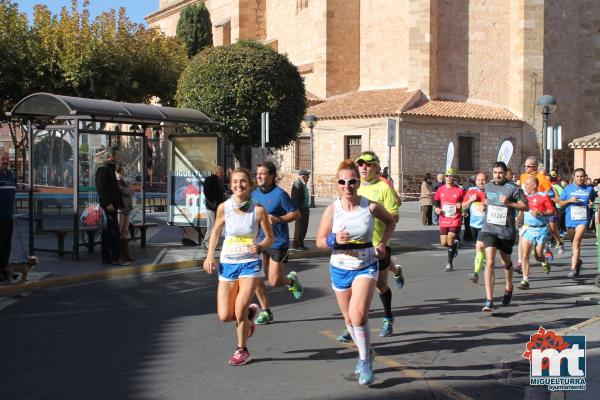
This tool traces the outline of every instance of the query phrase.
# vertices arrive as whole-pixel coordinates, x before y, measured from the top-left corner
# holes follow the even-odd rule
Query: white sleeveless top
[[[369,200],[361,195],[360,200],[359,207],[350,212],[345,211],[342,207],[340,199],[337,199],[333,204],[334,211],[332,232],[336,233],[345,229],[349,234],[349,244],[361,244],[368,243],[372,241],[375,220],[369,208]],[[331,265],[340,269],[353,270],[362,269],[368,267],[377,262],[374,247],[372,246],[367,248],[351,249],[333,249],[330,261]]]
[[[220,263],[245,263],[255,261],[261,258],[260,254],[250,252],[250,247],[256,244],[259,229],[259,225],[256,210],[256,204],[252,200],[247,212],[241,214],[235,213],[232,198],[224,202],[225,224],[224,228],[225,236],[220,256]]]

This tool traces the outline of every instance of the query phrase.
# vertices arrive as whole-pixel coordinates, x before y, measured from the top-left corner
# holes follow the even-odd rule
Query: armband
[[[326,243],[329,248],[334,248],[337,243],[336,240],[336,235],[335,233],[331,233],[327,236]]]

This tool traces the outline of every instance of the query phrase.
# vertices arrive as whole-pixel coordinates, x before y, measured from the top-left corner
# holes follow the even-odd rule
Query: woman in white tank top
[[[357,190],[360,184],[359,172],[353,160],[344,160],[338,167],[337,175],[340,198],[327,207],[322,217],[317,236],[317,247],[324,249],[333,249],[330,261],[330,271],[333,288],[347,327],[359,351],[359,359],[355,369],[360,384],[367,385],[373,383],[372,352],[370,345],[370,330],[368,324],[368,314],[378,275],[378,265],[377,260],[385,258],[386,254],[385,244],[390,240],[395,227],[394,217],[381,205],[358,195]],[[386,225],[381,242],[375,248],[371,242],[375,217]]]
[[[240,168],[231,173],[230,188],[233,194],[231,198],[217,207],[215,222],[208,246],[204,269],[210,275],[219,267],[219,279],[217,297],[217,306],[219,319],[225,322],[237,321],[237,347],[228,364],[236,366],[246,364],[251,358],[246,345],[255,328],[253,320],[258,308],[257,304],[250,304],[259,281],[263,276],[261,252],[272,245],[274,237],[268,215],[263,206],[252,201],[251,197],[252,183],[249,171]],[[225,237],[219,263],[215,260],[215,250],[224,227]],[[264,233],[264,239],[258,244],[257,240],[259,227]]]

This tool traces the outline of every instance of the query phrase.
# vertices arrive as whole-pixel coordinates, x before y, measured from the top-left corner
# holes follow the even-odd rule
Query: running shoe
[[[254,322],[258,325],[263,325],[271,323],[274,321],[273,315],[271,311],[267,311],[263,310],[258,315],[258,316]]]
[[[558,254],[561,255],[565,253],[565,251],[564,244],[562,243],[558,245]]]
[[[357,362],[355,369],[355,375],[359,375],[360,373],[360,365],[361,367],[360,359],[358,359]],[[373,348],[370,348],[369,353],[369,359],[371,362],[372,363],[374,359],[375,355]]]
[[[447,263],[445,267],[445,272],[449,272],[454,270],[453,265],[451,263]]]
[[[246,350],[239,348],[238,348],[230,359],[228,363],[233,366],[240,366],[245,364],[249,362],[251,359],[250,353]]]
[[[522,280],[520,284],[517,286],[519,289],[526,290],[530,288],[528,280]]]
[[[303,288],[298,279],[297,274],[294,270],[287,275],[287,276],[291,281],[292,279],[292,284],[289,288],[288,290],[292,293],[293,297],[297,300],[301,298],[303,294]]]
[[[570,270],[568,274],[567,273],[567,278],[573,279],[579,276],[582,264],[582,260],[578,260],[575,270]]]
[[[545,255],[545,257],[548,262],[553,261],[553,255],[552,251],[548,248],[547,248],[544,255]]]
[[[512,289],[510,290],[505,290],[504,295],[502,300],[502,304],[505,306],[509,305],[511,303],[513,291]]]
[[[521,275],[523,274],[522,266],[522,262],[519,261],[515,267],[513,267],[514,272],[515,272]]]
[[[359,360],[359,377],[358,382],[362,385],[369,385],[373,383],[374,379],[373,368],[371,360]]]
[[[256,326],[255,322],[254,321],[254,317],[256,316],[258,309],[258,305],[254,303],[253,303],[249,305],[248,316],[248,317],[250,324],[248,332],[248,337],[251,337],[254,333]]]
[[[345,326],[341,334],[337,337],[337,341],[343,343],[347,343],[352,341],[352,337],[347,328]]]
[[[397,289],[399,289],[403,288],[405,281],[403,275],[402,266],[397,264],[395,266],[397,270],[397,272],[398,273],[394,274],[394,277]]]
[[[474,273],[469,274],[469,280],[474,283],[478,283],[479,277],[479,276],[477,272],[472,272]]]
[[[494,310],[493,301],[491,300],[486,300],[482,309],[482,312],[491,312]]]
[[[545,274],[549,274],[551,270],[551,269],[550,265],[548,261],[543,261],[541,262],[542,270]]]
[[[394,320],[392,316],[392,318],[384,317],[382,323],[381,328],[379,334],[380,337],[387,337],[392,335],[393,331],[393,322]]]

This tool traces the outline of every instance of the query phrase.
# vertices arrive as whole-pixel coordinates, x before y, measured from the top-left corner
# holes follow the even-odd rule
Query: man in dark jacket
[[[301,169],[299,172],[299,176],[292,186],[291,195],[291,199],[294,205],[300,212],[300,218],[295,221],[293,248],[297,250],[305,250],[309,249],[304,245],[304,239],[306,235],[308,227],[310,211],[309,205],[310,203],[310,195],[306,183],[308,182],[310,174],[309,171]]]
[[[207,212],[207,228],[204,240],[204,247],[208,249],[208,244],[215,220],[216,212],[218,206],[225,201],[225,190],[223,182],[224,170],[221,166],[216,166],[213,174],[205,178],[203,185],[204,189],[205,204]]]
[[[5,270],[8,264],[10,258],[12,237],[16,186],[15,177],[9,169],[9,156],[6,152],[0,151],[0,277],[10,280],[10,276],[5,276]]]
[[[120,259],[119,246],[119,227],[118,223],[117,210],[122,207],[121,195],[116,176],[117,149],[113,147],[109,147],[105,150],[107,158],[104,164],[100,165],[96,171],[95,181],[99,199],[99,204],[106,216],[107,223],[102,232],[101,250],[103,263],[107,264],[128,265],[128,263]]]

